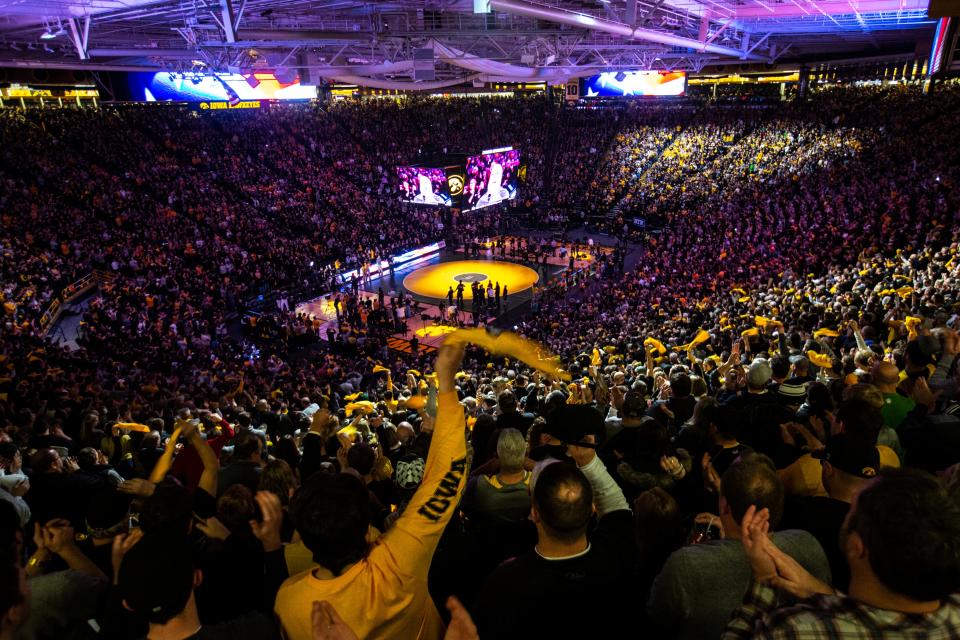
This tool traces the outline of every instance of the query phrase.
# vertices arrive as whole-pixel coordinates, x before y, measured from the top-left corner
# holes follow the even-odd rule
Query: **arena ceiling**
[[[339,0],[0,0],[0,67],[189,71],[203,68],[244,72],[259,69],[299,70],[310,82],[324,78],[370,85],[408,82],[427,87],[470,81],[562,80],[607,70],[628,69],[702,70],[717,65],[752,63],[775,64],[914,54],[926,56],[935,21],[927,16],[928,0],[574,0],[552,1],[504,0],[409,0],[374,2]]]

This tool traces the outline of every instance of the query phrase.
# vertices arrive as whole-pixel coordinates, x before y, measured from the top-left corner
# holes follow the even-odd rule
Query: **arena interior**
[[[0,640],[246,640],[641,638],[660,639],[889,640],[960,639],[960,1],[929,0],[0,0],[0,297]]]

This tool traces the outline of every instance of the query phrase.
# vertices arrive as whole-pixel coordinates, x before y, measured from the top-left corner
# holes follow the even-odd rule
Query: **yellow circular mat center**
[[[447,262],[425,267],[412,272],[404,278],[403,285],[410,293],[431,298],[446,298],[449,288],[453,286],[455,298],[458,282],[464,282],[463,299],[472,299],[471,283],[476,282],[486,288],[487,284],[500,284],[501,292],[505,286],[511,295],[528,289],[538,282],[539,277],[535,271],[525,266],[507,262],[472,260]]]

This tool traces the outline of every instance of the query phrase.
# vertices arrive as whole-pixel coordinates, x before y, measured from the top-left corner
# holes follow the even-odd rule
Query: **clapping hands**
[[[769,510],[765,508],[758,511],[755,506],[750,506],[744,515],[741,525],[742,542],[756,581],[764,583],[787,592],[801,599],[817,594],[829,595],[834,593],[832,588],[809,573],[795,560],[777,547],[769,535]]]

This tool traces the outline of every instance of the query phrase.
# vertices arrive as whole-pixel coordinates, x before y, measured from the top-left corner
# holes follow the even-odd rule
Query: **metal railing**
[[[39,320],[41,336],[46,337],[52,327],[56,325],[64,307],[93,288],[100,286],[101,282],[112,282],[115,276],[107,272],[95,270],[67,286],[54,299]]]

